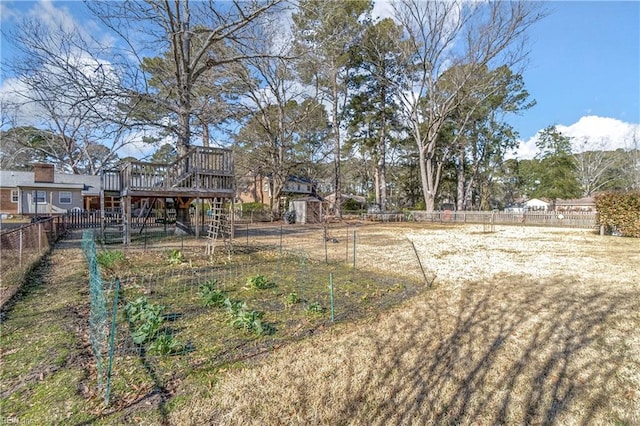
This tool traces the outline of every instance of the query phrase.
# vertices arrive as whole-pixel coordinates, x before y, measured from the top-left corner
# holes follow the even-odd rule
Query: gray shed
[[[295,222],[303,224],[310,223],[321,223],[323,219],[323,209],[321,200],[314,197],[307,197],[305,198],[295,199],[290,202],[290,211],[295,211]]]

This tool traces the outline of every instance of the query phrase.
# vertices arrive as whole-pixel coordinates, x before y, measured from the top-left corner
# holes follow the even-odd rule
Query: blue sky
[[[513,121],[524,139],[530,137],[539,129],[552,124],[569,125],[578,121],[581,117],[593,115],[614,118],[627,122],[640,123],[640,1],[617,2],[613,1],[589,2],[577,2],[568,1],[547,3],[551,14],[538,24],[530,33],[531,50],[529,66],[524,75],[527,88],[538,105]]]
[[[531,54],[528,66],[524,73],[526,88],[537,102],[536,107],[508,120],[520,134],[522,141],[519,157],[531,157],[534,152],[534,135],[548,125],[556,125],[566,134],[575,138],[592,137],[609,140],[613,147],[629,147],[629,136],[635,130],[640,138],[640,1],[564,1],[544,3],[550,14],[529,32]],[[10,27],[14,14],[36,9],[53,12],[65,7],[80,22],[86,21],[82,2],[67,2],[50,1],[44,2],[0,0],[1,23],[4,31]],[[385,16],[389,9],[387,0],[380,0],[374,11]],[[1,60],[5,62],[12,52],[3,40]]]

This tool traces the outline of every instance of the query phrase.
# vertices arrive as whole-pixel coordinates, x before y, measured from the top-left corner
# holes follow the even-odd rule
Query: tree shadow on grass
[[[344,366],[339,393],[343,398],[330,421],[364,424],[548,424],[559,422],[587,424],[597,421],[631,421],[614,414],[617,396],[610,392],[617,387],[616,376],[625,360],[623,336],[606,339],[605,332],[622,316],[639,308],[637,296],[619,293],[612,295],[599,291],[583,291],[567,277],[550,282],[534,282],[521,279],[513,283],[492,287],[471,282],[462,289],[456,301],[432,299],[418,315],[400,316],[393,330],[382,330],[373,341],[369,362]],[[351,377],[368,377],[362,381]],[[307,391],[300,387],[301,396]]]

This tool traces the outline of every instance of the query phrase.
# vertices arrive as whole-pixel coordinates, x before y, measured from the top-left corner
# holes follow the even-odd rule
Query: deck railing
[[[196,147],[185,155],[170,164],[152,163],[137,161],[129,161],[117,174],[112,171],[106,172],[103,176],[104,190],[157,191],[166,191],[184,189],[196,189],[233,190],[233,162],[231,149]]]

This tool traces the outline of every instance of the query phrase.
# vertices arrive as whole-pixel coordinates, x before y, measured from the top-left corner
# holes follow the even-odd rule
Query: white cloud
[[[389,0],[376,0],[372,12],[372,18],[378,18],[383,19],[389,17],[393,17],[393,11],[392,2]]]
[[[634,147],[634,137],[639,140],[640,136],[640,124],[634,123],[629,123],[613,118],[594,116],[585,116],[580,118],[577,122],[570,125],[564,125],[560,124],[556,126],[559,132],[572,139],[572,145],[574,152],[581,152],[587,150],[613,150],[621,148],[626,149],[630,149]],[[530,159],[534,157],[537,152],[536,144],[539,132],[527,141],[520,141],[520,145],[515,155],[518,159]]]

